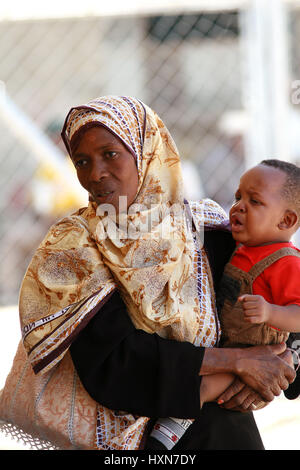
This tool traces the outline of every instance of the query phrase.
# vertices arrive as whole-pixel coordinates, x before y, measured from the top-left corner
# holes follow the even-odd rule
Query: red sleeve
[[[274,304],[283,306],[287,305],[296,304],[300,305],[300,259],[293,256],[287,256],[276,262],[264,271],[265,281],[269,284],[272,297]]]

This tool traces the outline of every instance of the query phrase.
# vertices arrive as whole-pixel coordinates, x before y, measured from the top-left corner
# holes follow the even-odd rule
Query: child
[[[218,306],[222,328],[223,346],[233,346],[279,343],[287,340],[288,332],[300,332],[300,290],[299,286],[300,268],[300,251],[290,241],[299,226],[300,220],[300,168],[290,163],[277,160],[265,160],[245,173],[240,180],[240,184],[235,196],[235,202],[230,211],[230,219],[232,234],[238,245],[230,261],[225,268],[218,297]]]
[[[260,164],[246,172],[241,178],[239,187],[235,196],[235,201],[229,213],[233,237],[237,243],[237,247],[230,261],[225,268],[218,296],[218,308],[222,329],[222,345],[228,347],[239,347],[249,345],[279,343],[287,340],[288,332],[300,332],[300,290],[298,284],[300,276],[300,252],[290,241],[300,224],[300,169],[292,164],[277,160],[265,160]],[[200,406],[207,402],[216,400],[227,389],[234,379],[232,374],[216,374],[202,377],[200,389]],[[170,427],[178,425],[178,435],[182,435],[192,422],[170,418],[166,418],[158,422],[151,434],[153,448],[159,449],[160,426]]]

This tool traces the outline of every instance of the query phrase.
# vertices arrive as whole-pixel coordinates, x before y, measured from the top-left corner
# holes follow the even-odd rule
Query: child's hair
[[[260,164],[272,167],[278,169],[286,174],[286,180],[283,186],[283,190],[282,195],[288,202],[296,213],[298,217],[298,222],[297,227],[300,227],[300,168],[294,164],[288,162],[275,159],[270,159],[266,160],[263,160]]]

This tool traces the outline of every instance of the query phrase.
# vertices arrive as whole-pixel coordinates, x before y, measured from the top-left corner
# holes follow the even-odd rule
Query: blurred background
[[[60,138],[62,123],[70,107],[104,94],[132,95],[139,98],[157,111],[174,137],[182,158],[187,197],[193,200],[204,196],[214,199],[227,210],[231,204],[241,173],[264,158],[279,158],[296,163],[300,162],[300,139],[298,135],[300,114],[300,0],[125,0],[86,0],[82,2],[55,0],[48,2],[5,0],[0,5],[0,305],[6,313],[17,304],[20,284],[33,252],[53,222],[87,203],[87,196],[81,189]]]

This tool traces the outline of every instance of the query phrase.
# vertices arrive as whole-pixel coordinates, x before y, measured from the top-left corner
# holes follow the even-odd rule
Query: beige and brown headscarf
[[[72,108],[66,119],[62,134],[66,147],[70,151],[71,140],[76,138],[86,125],[101,124],[119,137],[136,158],[139,180],[138,190],[134,204],[138,206],[138,210],[129,209],[128,214],[123,214],[114,222],[109,215],[101,213],[94,202],[70,216],[63,219],[53,226],[37,250],[29,266],[22,285],[20,296],[20,314],[24,345],[36,373],[47,371],[60,361],[76,336],[116,288],[120,291],[130,316],[136,327],[149,332],[156,332],[162,336],[203,346],[213,346],[217,338],[214,295],[208,262],[199,234],[205,226],[214,227],[220,226],[227,219],[224,212],[214,201],[206,200],[188,204],[192,219],[188,217],[185,209],[182,176],[178,151],[166,127],[154,111],[135,98],[109,96],[96,99],[83,106]],[[131,420],[135,436],[141,436],[147,417]],[[124,436],[111,436],[112,448],[124,448]],[[197,229],[198,237],[192,232],[192,226]]]

